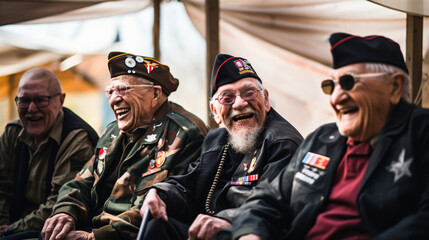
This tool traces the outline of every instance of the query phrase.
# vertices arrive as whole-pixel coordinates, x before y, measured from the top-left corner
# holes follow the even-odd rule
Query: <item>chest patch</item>
[[[309,152],[305,155],[305,156],[302,162],[310,166],[312,166],[320,169],[325,170],[330,160],[330,158],[328,157],[313,153]]]

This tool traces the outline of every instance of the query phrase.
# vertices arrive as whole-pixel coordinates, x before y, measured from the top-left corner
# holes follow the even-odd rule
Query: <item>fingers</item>
[[[70,216],[66,214],[62,213],[60,213],[46,220],[44,225],[42,229],[42,239],[47,240],[60,240],[65,238],[70,231],[74,229],[75,226],[74,219]]]
[[[142,208],[140,212],[141,216],[144,217],[145,210],[149,208],[150,214],[151,212],[152,217],[157,219],[162,218],[166,221],[168,221],[168,220],[165,203],[159,197],[156,192],[156,189],[150,189],[148,193],[145,198]]]
[[[188,240],[196,240],[203,239],[207,240],[214,239],[215,235],[221,230],[225,228],[230,226],[230,223],[227,221],[216,217],[208,216],[210,215],[199,214],[195,220],[192,224],[188,231]]]

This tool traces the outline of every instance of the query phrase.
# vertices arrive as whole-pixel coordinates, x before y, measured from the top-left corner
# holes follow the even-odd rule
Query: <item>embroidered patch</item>
[[[157,135],[155,134],[150,134],[149,136],[148,134],[145,140],[145,141],[150,142],[152,142],[156,140]]]
[[[387,170],[394,173],[395,174],[394,178],[394,182],[395,182],[404,176],[412,177],[412,174],[410,170],[410,166],[413,160],[413,158],[412,157],[405,160],[405,149],[403,149],[400,154],[397,161],[395,162],[392,161],[390,165],[386,168]]]
[[[328,157],[313,153],[309,152],[308,152],[302,161],[304,163],[308,165],[316,167],[324,170],[328,164],[330,160],[330,158]]]
[[[98,158],[101,160],[105,158],[107,151],[107,147],[103,147],[103,148],[99,150]]]
[[[148,175],[159,172],[160,170],[161,172],[161,168],[153,168],[155,169],[151,169],[146,172],[142,174],[142,177],[148,176]]]
[[[156,167],[159,167],[163,165],[165,161],[165,151],[161,151],[157,153],[156,163]]]

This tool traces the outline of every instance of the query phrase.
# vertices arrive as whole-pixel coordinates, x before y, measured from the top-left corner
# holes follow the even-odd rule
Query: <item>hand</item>
[[[166,221],[168,221],[167,213],[166,210],[166,206],[165,204],[157,194],[156,189],[150,189],[144,200],[142,207],[140,211],[142,218],[144,217],[144,213],[148,207],[153,218],[157,219],[162,218]]]
[[[201,239],[209,240],[214,239],[215,235],[221,230],[230,226],[231,224],[227,221],[223,219],[202,214],[199,214],[190,227],[188,231],[188,240],[192,240]]]
[[[1,238],[4,234],[8,226],[9,225],[1,225],[0,228],[0,236]]]
[[[95,236],[92,232],[90,233],[83,231],[72,231],[66,236],[65,240],[95,240]]]
[[[45,240],[58,240],[65,239],[69,232],[75,229],[75,223],[73,218],[69,215],[64,213],[60,213],[53,216],[53,217],[49,218],[46,220],[42,230],[42,239]]]
[[[260,240],[262,239],[258,236],[253,234],[247,234],[249,235],[244,235],[239,238],[239,240]]]

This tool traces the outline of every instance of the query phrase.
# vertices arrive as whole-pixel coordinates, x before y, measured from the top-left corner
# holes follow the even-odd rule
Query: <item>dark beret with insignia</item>
[[[167,96],[172,92],[176,90],[179,83],[178,79],[174,78],[170,72],[169,67],[152,58],[141,56],[135,55],[130,53],[118,52],[110,52],[108,56],[108,66],[111,77],[112,78],[122,75],[129,75],[138,76],[150,81],[154,82],[156,85],[160,85]]]
[[[334,33],[330,36],[329,40],[331,47],[331,51],[333,59],[333,68],[336,69],[350,64],[359,63],[382,63],[395,66],[403,70],[408,74],[408,69],[405,63],[399,44],[392,40],[383,36],[375,35],[362,37],[345,33]]]
[[[251,77],[256,79],[262,82],[258,75],[256,73],[248,60],[240,57],[234,57],[230,55],[226,54],[218,54],[216,57],[213,68],[211,78],[211,96],[213,96],[219,87],[226,84],[233,83],[239,80],[244,78]]]

